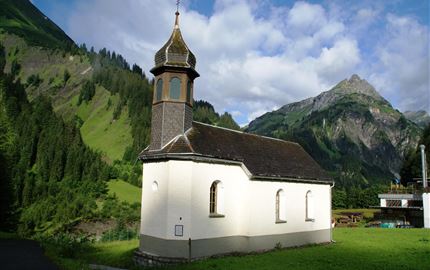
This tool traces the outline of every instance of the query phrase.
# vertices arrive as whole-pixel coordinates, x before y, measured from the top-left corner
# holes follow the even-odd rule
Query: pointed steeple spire
[[[195,71],[196,59],[194,55],[188,47],[185,42],[182,36],[179,26],[179,16],[180,14],[177,8],[175,20],[174,28],[171,35],[169,39],[163,47],[156,53],[155,58],[155,67],[150,71],[155,74],[157,69],[161,67],[172,66],[187,68],[190,68],[192,73],[194,73],[193,77],[199,77],[198,73]],[[179,0],[176,4],[179,5]]]
[[[179,17],[180,13],[177,11],[176,10],[175,15],[176,15],[174,28],[177,29],[179,28]]]
[[[155,67],[150,70],[154,77],[154,90],[152,110],[150,150],[157,150],[161,149],[169,142],[177,136],[184,133],[192,127],[194,81],[199,75],[195,69],[196,59],[194,55],[186,44],[181,34],[179,27],[179,12],[177,8],[174,28],[169,39],[165,44],[155,55]],[[179,0],[176,4],[179,5]]]
[[[177,0],[176,4],[177,8],[176,12],[175,13],[176,17],[175,20],[175,24],[174,28],[177,29],[179,28],[179,17],[180,13],[179,12],[179,8],[180,0]]]

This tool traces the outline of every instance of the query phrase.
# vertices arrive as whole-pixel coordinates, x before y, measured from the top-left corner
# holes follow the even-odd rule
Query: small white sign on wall
[[[175,225],[175,236],[183,236],[183,225]]]

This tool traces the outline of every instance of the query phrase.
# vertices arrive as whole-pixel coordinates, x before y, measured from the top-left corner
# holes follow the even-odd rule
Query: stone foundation
[[[134,254],[134,262],[138,265],[140,265],[146,267],[158,267],[172,265],[180,264],[189,262],[189,260],[184,258],[174,258],[157,256],[145,253],[139,250],[136,250]]]

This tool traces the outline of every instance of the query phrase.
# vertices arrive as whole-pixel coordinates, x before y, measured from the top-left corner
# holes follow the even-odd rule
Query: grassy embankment
[[[115,194],[120,201],[125,201],[129,203],[140,203],[141,199],[141,189],[124,181],[120,180],[112,180],[108,182],[109,195],[110,194],[111,195]]]
[[[110,162],[117,159],[121,161],[126,147],[130,145],[132,141],[131,130],[127,110],[124,108],[118,120],[113,120],[113,112],[119,101],[118,95],[112,96],[107,90],[102,87],[98,86],[94,98],[88,103],[83,102],[77,109],[76,113],[79,118],[84,121],[81,128],[81,132],[84,142],[92,148],[102,152],[108,160]],[[69,106],[76,106],[78,99],[78,95],[71,99]]]

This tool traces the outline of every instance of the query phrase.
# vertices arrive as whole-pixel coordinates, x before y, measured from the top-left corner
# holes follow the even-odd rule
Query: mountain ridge
[[[407,119],[415,123],[419,126],[423,128],[424,128],[430,124],[430,116],[428,112],[423,110],[418,110],[420,111],[407,111],[403,112],[403,113]]]
[[[250,122],[247,129],[248,132],[299,142],[325,169],[333,173],[342,184],[353,182],[360,186],[364,186],[374,183],[382,183],[397,176],[402,162],[407,152],[416,146],[421,130],[417,125],[407,119],[376,91],[374,87],[365,80],[354,74],[348,79],[343,80],[328,91],[323,92],[317,96],[300,101],[284,105],[278,110],[266,113]]]
[[[24,0],[18,0],[8,1],[6,0],[1,2],[0,17],[0,28],[7,32],[11,32],[23,38],[31,45],[41,46],[53,49],[60,48],[68,51],[77,49],[77,47],[72,39],[58,26],[33,5],[30,1]]]

